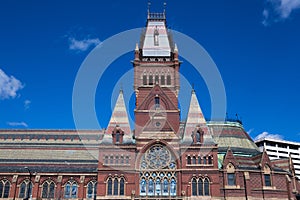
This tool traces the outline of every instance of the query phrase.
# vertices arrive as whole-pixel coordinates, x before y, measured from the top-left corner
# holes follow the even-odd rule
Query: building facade
[[[133,64],[134,70],[134,87],[136,98],[134,132],[130,127],[122,90],[120,92],[107,129],[99,131],[29,130],[0,130],[0,199],[23,199],[29,197],[35,200],[46,199],[136,199],[169,199],[185,200],[189,199],[214,200],[258,200],[262,199],[275,200],[287,200],[296,199],[299,189],[299,185],[290,159],[283,159],[273,162],[265,152],[261,152],[243,128],[242,124],[238,122],[230,122],[206,121],[198,101],[195,91],[191,91],[189,111],[185,122],[180,121],[180,110],[178,106],[178,94],[180,90],[179,72],[180,68],[179,52],[166,25],[166,18],[165,13],[148,13],[147,23],[139,44],[135,47]]]
[[[291,158],[293,163],[294,171],[295,169],[295,174],[299,179],[300,177],[300,143],[282,140],[269,138],[262,138],[260,139],[255,141],[256,144],[259,148],[261,152],[265,150],[271,160],[284,159],[289,159],[290,156]]]

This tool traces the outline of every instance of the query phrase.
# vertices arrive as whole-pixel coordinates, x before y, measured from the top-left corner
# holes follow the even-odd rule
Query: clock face
[[[160,127],[161,125],[161,124],[158,120],[155,124],[156,127]]]

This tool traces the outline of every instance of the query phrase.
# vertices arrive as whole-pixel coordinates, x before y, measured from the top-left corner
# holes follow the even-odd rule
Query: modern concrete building
[[[261,152],[265,150],[269,156],[270,160],[283,159],[287,159],[291,157],[294,167],[296,176],[300,179],[300,143],[283,140],[268,138],[262,138],[260,139],[255,141],[256,144],[259,148]]]

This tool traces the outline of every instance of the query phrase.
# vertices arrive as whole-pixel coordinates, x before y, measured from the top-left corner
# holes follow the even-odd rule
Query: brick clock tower
[[[150,138],[154,139],[174,139],[178,138],[180,119],[180,111],[178,108],[178,94],[180,85],[179,80],[179,74],[180,62],[178,59],[178,49],[174,44],[171,36],[166,27],[166,20],[165,13],[148,13],[148,18],[145,30],[142,34],[140,45],[136,44],[135,54],[135,58],[133,63],[134,67],[134,88],[136,96],[135,120],[135,134],[137,141]]]

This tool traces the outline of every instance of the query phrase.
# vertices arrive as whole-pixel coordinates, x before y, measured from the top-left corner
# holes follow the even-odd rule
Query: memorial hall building
[[[65,199],[76,200],[108,200],[117,199],[148,200],[152,199],[165,200],[290,200],[297,198],[300,189],[291,158],[287,158],[271,160],[265,151],[261,152],[251,138],[244,129],[241,121],[207,121],[202,111],[195,90],[191,91],[191,95],[186,97],[190,102],[186,120],[181,122],[178,96],[180,89],[180,82],[179,75],[181,62],[179,58],[179,51],[166,24],[166,13],[152,13],[148,11],[146,26],[141,34],[140,41],[135,47],[133,56],[135,103],[135,127],[130,127],[127,110],[124,102],[123,91],[120,92],[111,116],[110,122],[105,130],[0,130],[0,200],[19,200],[23,199],[44,200],[61,200]]]

